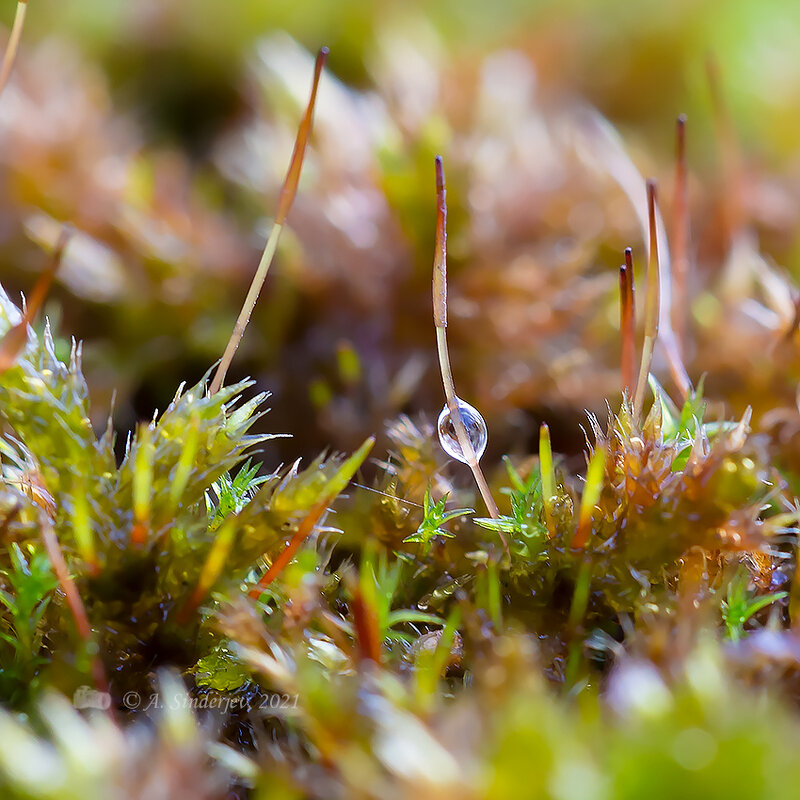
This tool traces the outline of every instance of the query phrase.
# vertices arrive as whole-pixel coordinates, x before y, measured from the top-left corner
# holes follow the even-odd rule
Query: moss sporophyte
[[[421,383],[426,361],[397,357],[402,380],[393,381],[360,351],[358,334],[336,344],[335,379],[371,413],[347,430],[346,451],[279,466],[263,430],[266,396],[251,379],[225,384],[238,347],[259,331],[247,327],[273,259],[292,261],[300,237],[279,241],[297,193],[319,93],[358,105],[325,71],[326,48],[313,59],[283,40],[312,81],[265,249],[221,360],[192,385],[180,384],[166,410],[138,423],[118,450],[112,420],[99,434],[94,426],[80,343],[67,348],[40,319],[50,286],[62,275],[82,233],[60,225],[49,259],[22,309],[0,291],[0,774],[2,797],[448,797],[507,798],[772,797],[800,782],[800,725],[797,719],[798,625],[796,408],[780,406],[760,415],[743,403],[735,419],[726,419],[720,396],[738,367],[730,353],[719,372],[693,385],[698,316],[689,307],[700,280],[690,236],[686,118],[678,118],[675,185],[662,221],[655,181],[643,181],[595,115],[569,118],[581,157],[602,153],[622,191],[612,202],[642,220],[641,254],[615,240],[595,246],[591,276],[564,257],[549,273],[525,242],[513,258],[492,256],[492,276],[465,274],[471,243],[479,253],[482,236],[451,238],[450,305],[448,299],[447,199],[442,158],[418,142],[436,201],[432,286],[433,330],[425,300],[428,363],[433,363],[433,334],[445,406]],[[581,343],[564,362],[544,334],[526,343],[532,364],[542,364],[546,393],[529,395],[523,368],[517,382],[473,379],[512,352],[471,360],[478,323],[515,343],[521,323],[569,316],[568,339]],[[791,283],[749,260],[728,275],[757,284],[762,320],[789,319],[761,341],[795,354],[783,364],[795,392],[797,305]],[[570,442],[577,424],[554,410],[577,387],[571,370],[608,356],[613,365],[593,385],[595,409],[609,393],[605,423],[591,412],[578,446]],[[462,228],[466,204],[482,212],[493,200],[487,189],[464,192],[463,153],[454,133],[450,226]],[[20,2],[0,72],[0,102],[11,100],[24,15]],[[391,149],[405,127],[385,125],[384,163],[368,163],[398,196]],[[319,377],[312,404],[352,422],[332,387]],[[787,378],[767,358],[754,376],[765,395]],[[319,218],[361,206],[350,183]],[[552,300],[528,309],[526,287],[545,294],[553,283],[566,288]],[[576,323],[578,303],[602,305],[603,338],[596,318]],[[502,60],[485,65],[483,82],[506,69]],[[425,399],[429,414],[410,416],[414,396]],[[536,230],[543,239],[559,226],[549,216]],[[528,214],[529,205],[508,201],[504,213]],[[401,332],[405,319],[393,317],[381,331]],[[635,283],[644,302],[637,320]]]

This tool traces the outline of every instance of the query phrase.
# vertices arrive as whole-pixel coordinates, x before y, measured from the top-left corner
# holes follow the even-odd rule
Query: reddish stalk
[[[55,532],[48,518],[44,515],[40,515],[40,523],[41,537],[55,574],[64,593],[70,611],[75,621],[77,632],[88,648],[92,638],[92,632],[85,609],[76,586],[71,576]],[[98,691],[109,693],[109,685],[100,656],[94,653],[91,657],[91,664],[93,680]]]
[[[275,222],[278,225],[282,225],[287,217],[295,198],[309,136],[311,131],[313,115],[320,78],[330,50],[326,47],[322,47],[318,52],[316,58],[310,98],[303,118],[300,123],[287,175],[280,192]]]
[[[209,394],[214,394],[222,387],[228,370],[246,329],[274,256],[283,226],[295,197],[311,127],[320,77],[329,52],[324,46],[317,54],[310,98],[304,116],[299,127],[288,171],[280,192],[277,211],[273,226],[256,273],[219,365],[209,388]]]
[[[464,458],[472,473],[477,486],[491,518],[499,519],[499,512],[462,419],[458,403],[450,362],[446,335],[447,323],[447,240],[446,221],[447,214],[445,178],[442,157],[437,155],[435,162],[436,168],[437,216],[432,286],[434,323],[437,337],[437,348],[443,385],[451,420]],[[504,533],[497,531],[507,554],[510,552]]]
[[[27,8],[27,0],[19,0],[17,4],[16,10],[7,48],[0,69],[0,95],[3,92],[11,74],[14,65],[20,42],[24,24]]]
[[[625,153],[622,143],[609,124],[595,113],[580,114],[577,129],[592,153],[603,162],[606,169],[627,195],[642,226],[644,239],[649,238],[649,222],[646,214],[642,212],[640,185],[640,176],[635,166]],[[671,325],[670,264],[663,222],[659,217],[657,223],[662,244],[662,260],[660,264],[663,281],[661,296],[662,305],[659,337],[673,380],[685,399],[691,389],[691,382],[682,362]]]
[[[350,604],[350,608],[352,612],[359,652],[362,660],[370,660],[377,665],[381,663],[381,640],[377,615],[374,607],[368,602],[358,585],[354,590]]]
[[[258,599],[265,590],[289,563],[303,543],[309,536],[336,496],[337,492],[332,495],[328,494],[304,518],[284,549],[273,562],[249,594],[251,598]],[[194,611],[198,608],[224,565],[224,559],[233,544],[234,527],[230,525],[226,530],[221,529],[218,540],[220,546],[212,549],[197,584],[176,617],[178,624],[186,624]]]
[[[641,363],[633,404],[634,414],[638,420],[641,416],[655,344],[658,336],[660,296],[660,277],[656,215],[656,183],[653,179],[647,181],[647,189],[650,242],[645,305],[645,327]]]
[[[251,598],[258,599],[265,590],[288,564],[294,556],[302,544],[311,533],[327,509],[331,500],[326,498],[311,510],[303,520],[285,548],[272,563],[253,589],[249,593]]]
[[[33,324],[46,298],[56,273],[61,263],[64,250],[72,234],[72,228],[64,227],[60,234],[47,267],[37,280],[29,299],[26,304],[21,321],[9,329],[0,342],[0,374],[4,373],[15,364],[17,358],[27,342],[28,332],[28,327]]]
[[[635,292],[634,273],[632,257],[632,250],[629,246],[625,251],[625,265],[620,267],[620,321],[622,345],[621,364],[621,374],[623,390],[627,393],[629,399],[633,397],[635,377]]]
[[[680,355],[685,359],[689,322],[689,296],[688,292],[689,276],[689,235],[690,225],[689,214],[686,146],[686,116],[682,114],[677,118],[676,129],[676,168],[675,172],[672,241],[673,290],[672,321]]]
[[[312,532],[332,501],[331,496],[327,496],[314,507],[303,520],[285,548],[272,563],[253,589],[249,593],[251,598],[258,599],[263,592],[289,563],[303,543]],[[192,593],[178,613],[176,620],[180,625],[185,625],[207,594],[223,565],[218,557],[220,553],[212,552]],[[231,525],[227,531],[221,531],[220,536],[225,535],[225,540],[220,548],[223,559],[233,543],[232,536],[234,529]]]
[[[310,534],[329,506],[347,485],[368,454],[375,441],[375,437],[369,437],[354,454],[349,457],[341,466],[329,482],[324,496],[311,510],[303,520],[285,548],[270,566],[254,588],[250,591],[250,596],[257,600],[263,591],[288,564],[301,545]]]

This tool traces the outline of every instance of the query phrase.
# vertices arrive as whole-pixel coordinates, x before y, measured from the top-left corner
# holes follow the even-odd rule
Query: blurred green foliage
[[[30,31],[39,38],[56,29],[105,62],[120,85],[136,79],[135,71],[150,68],[144,58],[134,55],[138,49],[161,55],[168,81],[190,65],[194,65],[174,87],[175,97],[193,83],[222,84],[226,75],[231,84],[259,36],[274,30],[286,31],[312,51],[324,43],[332,48],[331,69],[345,81],[359,85],[368,81],[367,66],[380,31],[411,24],[430,26],[456,59],[499,46],[535,44],[544,31],[563,54],[561,81],[599,105],[615,122],[645,127],[651,142],[667,147],[668,120],[681,110],[706,129],[704,155],[709,153],[708,97],[704,77],[704,59],[713,54],[719,59],[737,125],[745,140],[778,159],[793,151],[791,99],[800,81],[800,71],[794,55],[800,31],[800,9],[790,0],[747,0],[735,3],[718,0],[665,3],[649,0],[632,5],[622,0],[502,0],[489,6],[476,0],[397,1],[344,0],[335,4],[320,0],[304,3],[238,0],[232,7],[208,0],[171,1],[154,5],[82,0],[66,4],[53,0],[43,0],[30,15]],[[152,71],[153,83],[138,82],[138,98],[163,90]],[[147,23],[148,14],[159,19],[154,38]],[[11,20],[13,5],[4,11],[6,23]]]

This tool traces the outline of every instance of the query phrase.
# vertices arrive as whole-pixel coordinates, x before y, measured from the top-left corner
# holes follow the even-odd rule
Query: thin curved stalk
[[[209,388],[209,394],[214,394],[222,387],[228,370],[248,324],[276,251],[278,242],[285,222],[295,197],[312,122],[318,87],[322,71],[328,55],[328,49],[324,47],[317,54],[310,98],[299,128],[289,168],[280,192],[277,213],[257,270],[219,365]]]
[[[74,619],[77,631],[81,638],[88,647],[92,639],[92,632],[86,611],[77,588],[71,576],[59,542],[52,524],[44,515],[40,515],[40,522],[41,537],[55,574],[66,599],[67,604]],[[92,676],[96,687],[100,692],[109,693],[109,685],[105,670],[98,654],[94,653],[91,657]]]
[[[641,363],[633,405],[635,416],[640,419],[652,360],[655,343],[658,337],[660,302],[660,281],[657,228],[656,223],[656,182],[650,179],[647,184],[650,241],[645,308],[645,327]]]
[[[446,191],[442,156],[436,156],[437,217],[435,250],[432,285],[434,322],[436,329],[437,350],[445,396],[456,435],[466,462],[470,469],[490,516],[495,519],[499,518],[499,512],[461,417],[453,379],[446,336],[447,320],[447,298]],[[505,550],[509,552],[508,543],[502,532],[498,531]]]
[[[681,358],[686,358],[686,353],[689,319],[689,300],[688,289],[690,264],[688,252],[689,248],[689,220],[686,139],[686,115],[679,115],[676,124],[676,164],[674,186],[672,241],[674,298],[672,307],[673,325]]]
[[[627,393],[629,400],[633,396],[635,376],[635,289],[632,250],[629,246],[625,251],[625,265],[620,267],[620,321],[622,345],[621,364],[621,373],[623,389]]]
[[[13,366],[28,340],[28,329],[34,322],[46,298],[55,276],[60,266],[66,246],[73,232],[71,226],[64,226],[59,236],[47,267],[40,275],[25,305],[20,322],[11,327],[0,340],[0,374],[4,373]]]
[[[17,4],[16,10],[7,48],[0,69],[0,93],[1,95],[10,77],[14,65],[20,42],[27,10],[27,0],[19,0]]]
[[[619,185],[630,200],[642,228],[645,241],[649,241],[650,221],[641,201],[643,187],[641,175],[625,151],[622,141],[609,123],[596,112],[583,112],[576,119],[576,130],[588,152],[592,153]],[[682,360],[671,322],[671,285],[671,267],[665,226],[656,207],[656,224],[659,244],[660,302],[659,342],[663,350],[672,378],[681,395],[685,399],[691,390],[691,381]]]

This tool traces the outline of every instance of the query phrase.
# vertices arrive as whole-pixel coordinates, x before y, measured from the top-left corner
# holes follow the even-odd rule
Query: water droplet
[[[481,414],[471,405],[457,398],[457,402],[461,418],[476,456],[479,460],[484,453],[488,440],[487,427]],[[462,462],[467,463],[458,440],[454,424],[451,418],[449,407],[446,403],[439,416],[437,425],[440,442],[444,450],[452,457]]]

